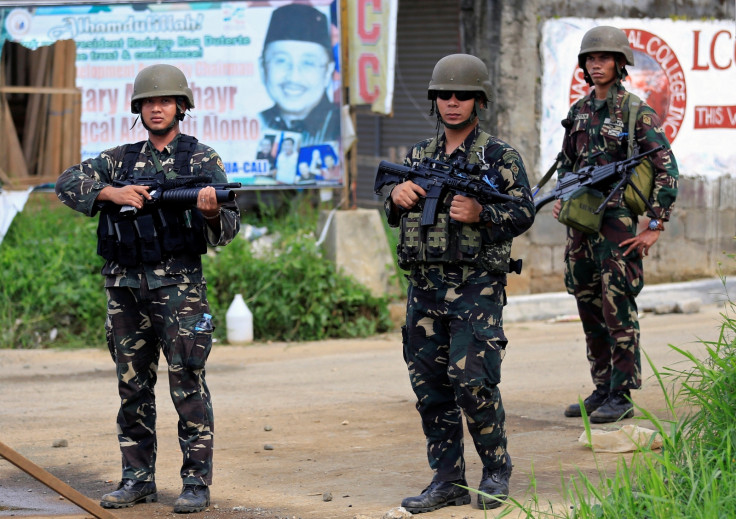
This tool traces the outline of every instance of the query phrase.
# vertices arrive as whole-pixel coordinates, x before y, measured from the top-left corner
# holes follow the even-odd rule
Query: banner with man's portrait
[[[0,8],[0,45],[9,40],[33,49],[71,38],[76,43],[76,84],[82,91],[82,160],[114,146],[147,138],[146,131],[129,109],[135,75],[144,67],[159,63],[173,64],[183,71],[193,92],[195,107],[181,124],[182,133],[191,134],[220,153],[231,181],[250,186],[326,186],[343,184],[340,120],[341,88],[338,13],[336,0],[315,0],[310,3],[272,0],[258,1],[104,4],[33,6],[32,2],[11,8]]]

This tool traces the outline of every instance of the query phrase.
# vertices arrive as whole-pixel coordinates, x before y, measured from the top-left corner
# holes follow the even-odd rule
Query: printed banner
[[[373,112],[390,116],[392,110],[394,83],[396,24],[398,9],[398,0],[348,0],[349,24],[350,88],[350,105],[370,104]]]
[[[231,181],[260,186],[299,185],[305,187],[343,184],[340,120],[339,28],[335,0],[315,0],[311,3],[272,0],[255,1],[70,5],[0,8],[0,48],[7,39],[33,49],[64,39],[74,39],[77,49],[76,70],[78,87],[82,89],[82,159],[90,158],[111,147],[148,138],[146,131],[131,112],[130,101],[136,74],[146,66],[161,63],[173,64],[183,71],[194,94],[195,107],[181,124],[181,130],[219,151]]]
[[[544,26],[542,47],[544,72],[543,78],[540,175],[552,164],[561,147],[564,131],[560,123],[566,116],[571,104],[589,91],[577,62],[581,41],[586,31],[597,25],[608,25],[620,28],[626,33],[634,53],[635,66],[626,66],[629,75],[623,85],[647,102],[660,115],[663,129],[671,144],[682,175],[715,177],[736,173],[736,148],[728,144],[736,139],[736,99],[732,85],[736,84],[736,35],[733,21],[687,21],[663,19],[582,19],[564,18],[547,21]]]

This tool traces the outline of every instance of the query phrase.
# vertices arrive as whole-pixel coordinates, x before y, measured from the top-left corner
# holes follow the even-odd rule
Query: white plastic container
[[[229,344],[237,345],[241,345],[253,342],[253,317],[251,312],[244,301],[241,294],[237,294],[234,298],[226,314],[227,340]]]

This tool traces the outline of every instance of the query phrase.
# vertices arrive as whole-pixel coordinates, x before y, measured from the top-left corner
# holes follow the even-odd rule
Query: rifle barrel
[[[190,188],[177,188],[164,191],[161,196],[161,201],[167,203],[196,205],[198,195],[202,188],[203,187],[194,187]],[[215,190],[217,202],[222,203],[231,201],[235,199],[235,194],[232,190],[226,189],[217,189]]]

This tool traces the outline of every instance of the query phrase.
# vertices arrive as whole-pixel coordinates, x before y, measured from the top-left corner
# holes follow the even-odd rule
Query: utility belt
[[[422,211],[411,211],[401,217],[399,240],[397,247],[398,264],[402,269],[409,270],[415,264],[467,264],[488,270],[494,273],[506,273],[510,271],[510,262],[511,240],[496,242],[490,242],[487,231],[478,225],[452,222],[447,212],[438,212],[436,224],[429,226],[420,225]]]
[[[120,212],[121,206],[107,203],[100,213],[97,232],[98,238],[98,254],[107,260],[116,262],[125,267],[132,267],[142,263],[156,264],[169,257],[180,253],[203,254],[207,253],[207,245],[204,233],[204,218],[197,210],[159,207],[150,209],[146,208],[138,211],[133,215]]]

